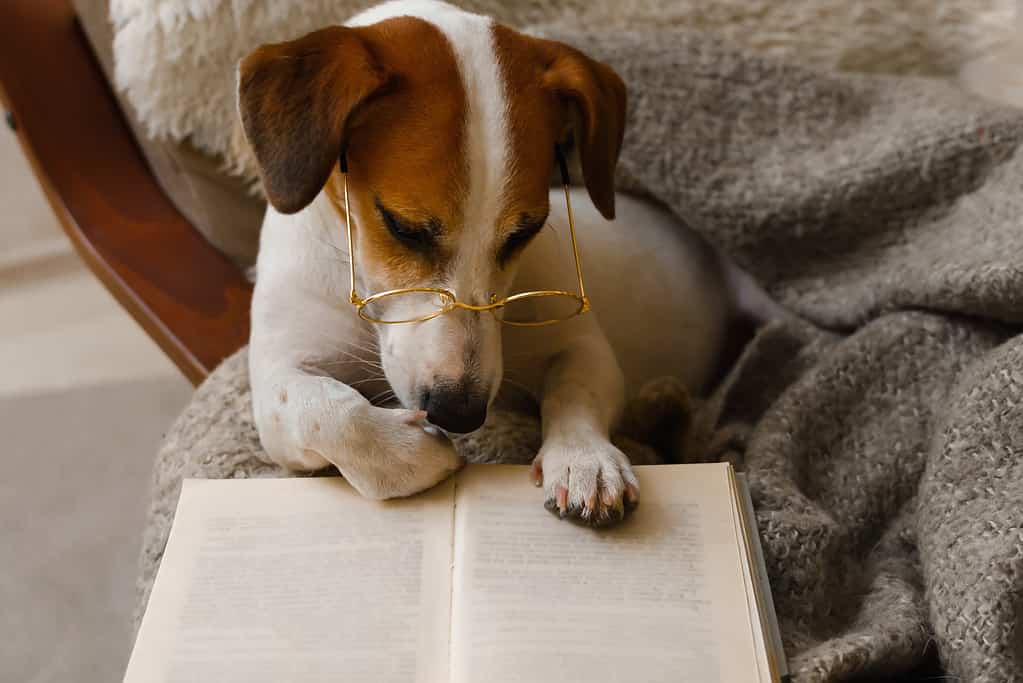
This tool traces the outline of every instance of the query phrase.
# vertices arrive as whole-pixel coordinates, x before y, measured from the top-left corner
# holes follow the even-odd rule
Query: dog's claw
[[[537,488],[543,486],[543,476],[542,465],[535,460],[531,467],[530,474],[534,484]]]
[[[628,484],[626,488],[626,499],[629,504],[633,506],[637,505],[639,501],[639,491],[637,487],[632,484]]]

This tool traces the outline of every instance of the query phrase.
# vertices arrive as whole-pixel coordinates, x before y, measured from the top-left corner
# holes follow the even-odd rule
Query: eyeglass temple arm
[[[566,203],[567,214],[579,289],[580,296],[583,301],[584,309],[589,307],[589,302],[585,290],[576,236],[574,228],[574,222],[569,191],[570,179],[567,162],[560,144],[555,143],[555,154],[562,180]]]
[[[355,282],[356,284],[355,267],[355,262],[353,244],[353,237],[347,176],[348,168],[346,155],[343,149],[339,157],[339,166],[340,170],[344,175],[344,194],[345,214],[350,272],[350,302],[355,305],[359,304],[361,300],[356,293]]]

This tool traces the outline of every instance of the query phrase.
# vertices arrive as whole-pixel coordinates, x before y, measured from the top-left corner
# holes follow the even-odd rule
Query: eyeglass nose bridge
[[[365,313],[366,308],[371,304],[381,299],[410,292],[428,292],[440,296],[443,300],[443,305],[432,313],[415,319],[416,322],[423,322],[447,314],[456,309],[467,310],[473,312],[483,312],[496,310],[506,305],[508,299],[499,299],[496,294],[491,294],[490,303],[482,305],[476,305],[459,301],[454,292],[445,289],[424,288],[420,289],[394,290],[379,293],[364,299],[352,291],[349,298],[350,302],[357,307],[357,311],[360,317],[371,322],[376,321]]]
[[[497,294],[492,294],[490,298],[490,303],[482,305],[475,305],[459,301],[456,297],[452,297],[453,301],[449,305],[449,310],[456,308],[474,312],[479,312],[492,311],[502,307],[507,303],[507,299],[498,299]]]

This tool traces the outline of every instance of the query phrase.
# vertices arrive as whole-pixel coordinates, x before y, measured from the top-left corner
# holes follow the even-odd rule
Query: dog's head
[[[590,198],[609,220],[614,214],[613,174],[624,132],[625,87],[613,70],[566,45],[528,36],[443,4],[417,2],[420,16],[375,16],[373,10],[346,27],[329,27],[293,41],[261,47],[240,63],[239,108],[246,135],[259,164],[266,196],[278,212],[298,213],[323,191],[337,210],[339,235],[344,233],[344,204],[339,156],[346,158],[360,295],[399,288],[436,287],[453,291],[460,301],[479,305],[509,293],[519,254],[545,222],[555,145],[573,138]],[[427,322],[377,326],[382,364],[393,390],[406,407],[427,409],[431,421],[450,432],[468,432],[480,426],[502,380],[500,323],[490,314],[456,310]]]

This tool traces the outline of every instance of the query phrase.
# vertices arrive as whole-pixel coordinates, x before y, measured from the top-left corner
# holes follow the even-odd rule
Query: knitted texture
[[[978,104],[938,80],[817,74],[794,66],[740,54],[693,33],[647,30],[634,34],[553,33],[614,65],[630,88],[630,119],[619,175],[620,186],[658,200],[745,266],[794,315],[763,329],[695,424],[713,436],[737,425],[751,425],[730,447],[744,452],[786,646],[797,680],[820,681],[899,672],[917,663],[933,637],[948,673],[968,681],[1023,681],[1023,437],[1023,387],[1017,346],[1023,317],[1023,115]]]
[[[1023,115],[979,104],[938,80],[824,74],[734,51],[707,37],[674,29],[595,33],[546,31],[612,64],[630,86],[629,125],[620,165],[619,186],[659,201],[753,272],[790,314],[761,329],[716,391],[690,417],[680,405],[675,420],[690,420],[676,456],[696,460],[728,457],[748,472],[784,642],[797,682],[892,677],[916,667],[934,642],[953,681],[1023,681],[1023,233]],[[140,581],[143,600],[163,548],[181,476],[259,476],[279,473],[264,462],[252,426],[243,354],[215,371],[168,436],[156,465],[156,486]],[[526,462],[539,445],[535,415],[497,412],[483,432],[458,445],[476,460]],[[668,380],[629,410],[632,424],[662,424],[671,411],[646,419],[673,391]],[[659,320],[635,334],[655,334]]]

